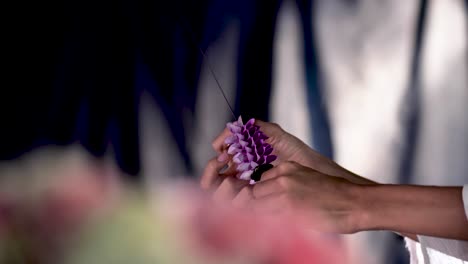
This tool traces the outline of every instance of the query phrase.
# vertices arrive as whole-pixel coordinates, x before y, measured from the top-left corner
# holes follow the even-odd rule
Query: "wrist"
[[[443,187],[400,185],[378,184],[380,185],[356,185],[354,191],[356,197],[355,232],[370,230],[387,230],[402,233],[423,235],[466,240],[468,237],[468,224],[464,213],[463,204],[460,187]]]
[[[351,216],[352,233],[369,230],[373,229],[372,218],[372,199],[368,196],[371,196],[369,189],[375,186],[370,186],[358,184],[352,184],[353,187],[351,189],[353,199],[354,209]]]

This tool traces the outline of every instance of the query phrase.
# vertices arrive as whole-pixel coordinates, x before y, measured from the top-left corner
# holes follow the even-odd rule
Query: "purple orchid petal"
[[[225,140],[225,144],[232,144],[237,142],[237,135],[232,135],[228,137]]]
[[[256,154],[255,153],[253,161],[257,162],[258,164],[258,160],[262,157],[260,155]]]
[[[259,165],[257,163],[252,161],[251,163],[250,161],[250,166],[253,170],[254,169]]]
[[[248,130],[248,131],[251,136],[254,137],[257,131],[254,127],[253,127]]]
[[[265,164],[265,157],[262,156],[261,155],[257,161],[258,164],[260,165]]]
[[[263,132],[259,131],[256,132],[256,136],[258,139],[262,139],[264,140],[268,138]]]
[[[264,140],[260,139],[259,139],[255,141],[254,144],[255,145],[258,147],[263,145],[264,144]]]
[[[228,123],[227,126],[231,132],[231,133],[235,134],[241,132],[241,127]]]
[[[242,172],[247,170],[249,169],[250,163],[242,163],[238,165],[237,168],[238,171],[242,171]]]
[[[252,170],[247,170],[249,171],[246,171],[241,174],[240,173],[239,179],[246,180],[250,180],[250,177],[253,172]]]
[[[270,155],[266,157],[266,163],[270,163],[274,161],[275,159],[276,161],[277,156],[275,155]]]
[[[237,165],[236,170],[240,173],[236,176],[241,179],[249,180],[254,169],[260,165],[269,163],[275,160],[276,156],[271,154],[273,150],[272,146],[265,142],[268,137],[261,131],[259,126],[255,124],[255,119],[250,119],[244,124],[241,117],[237,121],[227,124],[227,126],[233,135],[226,138],[225,143],[230,145],[228,149],[228,154],[233,155],[233,160]]]
[[[260,155],[264,155],[264,148],[265,147],[261,146],[257,148],[257,153]]]
[[[233,158],[233,161],[238,164],[242,163],[244,158],[244,155],[243,154],[239,152],[240,153],[235,154]]]
[[[236,153],[240,150],[240,145],[236,143],[236,144],[231,145],[228,150],[228,154],[232,155]]]
[[[242,118],[240,115],[237,121],[237,123],[241,126],[243,126],[243,123]]]
[[[254,145],[254,140],[251,136],[248,140],[250,146],[254,146],[255,144]]]
[[[250,129],[254,124],[255,123],[255,119],[253,118],[251,118],[245,125],[246,129]]]
[[[265,149],[264,154],[265,155],[270,155],[272,153],[273,149],[269,144]]]
[[[248,144],[248,142],[246,141],[240,140],[239,143],[243,148],[247,146]]]

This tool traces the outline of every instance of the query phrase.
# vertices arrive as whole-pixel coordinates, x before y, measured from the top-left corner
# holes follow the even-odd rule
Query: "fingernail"
[[[226,163],[225,167],[224,165],[219,172],[219,174],[221,174],[225,172],[228,168],[229,167]]]
[[[225,162],[228,158],[228,154],[225,152],[224,152],[219,156],[218,156],[217,160],[220,162]]]

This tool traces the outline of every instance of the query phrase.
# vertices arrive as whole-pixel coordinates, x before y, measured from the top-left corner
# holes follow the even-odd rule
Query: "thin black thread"
[[[235,119],[237,118],[230,104],[224,91],[221,86],[219,81],[215,73],[208,60],[208,58],[203,50],[199,47],[198,48],[203,57],[205,62],[206,62],[207,66],[213,77],[225,101],[228,106],[230,111],[234,118]]]
[[[192,40],[194,46],[197,47],[201,54],[212,76],[216,83],[218,88],[222,95],[234,119],[238,119],[237,118],[231,105],[228,100],[226,95],[210,63],[207,56],[203,50],[197,42],[194,36],[194,33],[192,29],[187,25],[185,25],[183,18],[179,16],[182,27],[189,33]]]

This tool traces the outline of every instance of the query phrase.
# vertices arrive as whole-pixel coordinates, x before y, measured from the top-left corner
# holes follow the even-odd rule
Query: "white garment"
[[[419,243],[407,238],[406,239],[407,247],[410,253],[411,264],[468,264],[468,241],[463,241],[424,236],[418,236]],[[464,205],[465,213],[468,220],[468,184],[463,187],[462,197]]]

